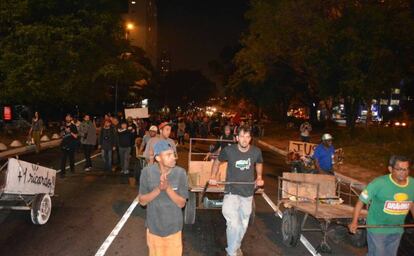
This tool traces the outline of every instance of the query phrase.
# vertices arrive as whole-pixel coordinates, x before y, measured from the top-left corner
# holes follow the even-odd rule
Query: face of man
[[[108,120],[105,120],[104,126],[105,128],[109,128],[111,124],[112,123]]]
[[[127,129],[127,123],[122,123],[121,126],[122,129]]]
[[[238,144],[241,148],[245,149],[249,147],[251,139],[251,135],[250,132],[248,132],[240,131],[239,135],[237,137]]]
[[[230,127],[226,126],[228,127],[225,127],[225,134],[226,136],[230,135],[231,129],[230,131]]]
[[[176,158],[173,150],[171,149],[170,149],[163,152],[156,156],[156,159],[159,164],[167,168],[171,168],[175,167],[176,163]]]
[[[171,128],[168,124],[167,126],[164,126],[160,131],[161,136],[165,138],[169,138],[169,137],[171,133]]]
[[[65,117],[65,121],[68,123],[72,121],[72,117],[69,115],[68,115]]]
[[[407,161],[397,161],[394,167],[388,166],[389,170],[393,179],[398,182],[405,183],[407,180],[409,173],[409,167],[410,169],[409,162]]]
[[[84,121],[89,121],[90,120],[90,116],[89,115],[85,115],[84,117]]]
[[[158,132],[152,131],[150,129],[149,133],[150,137],[155,137],[157,133]]]
[[[324,146],[328,147],[332,146],[332,140],[323,140],[323,142]]]

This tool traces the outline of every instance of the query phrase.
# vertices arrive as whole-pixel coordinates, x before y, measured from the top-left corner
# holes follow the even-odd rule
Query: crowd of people
[[[80,119],[67,114],[60,128],[62,139],[61,147],[62,151],[61,168],[60,176],[64,179],[66,172],[66,163],[68,159],[70,172],[75,172],[74,156],[76,151],[82,151],[85,158],[84,172],[88,172],[92,170],[91,154],[95,149],[99,149],[104,163],[104,171],[115,171],[119,169],[122,174],[130,174],[130,157],[143,156],[147,163],[154,163],[153,145],[160,139],[167,139],[173,147],[176,154],[176,145],[183,146],[191,138],[205,138],[212,136],[225,140],[235,140],[235,136],[239,127],[244,126],[251,126],[252,136],[258,136],[262,133],[262,129],[256,121],[249,119],[209,117],[200,113],[163,117],[159,115],[149,118],[139,118],[125,117],[120,113],[116,117],[106,113],[103,117],[92,117],[88,114],[84,114]],[[39,126],[38,116],[34,121],[30,133],[38,140]],[[212,153],[218,150],[220,145],[216,145],[211,151]],[[40,144],[36,148],[40,150]]]

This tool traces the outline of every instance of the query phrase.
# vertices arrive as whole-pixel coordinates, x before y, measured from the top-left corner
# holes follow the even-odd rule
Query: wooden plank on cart
[[[282,198],[288,198],[292,196],[305,197],[303,198],[315,199],[317,196],[317,188],[316,184],[319,184],[319,198],[325,198],[336,197],[336,180],[334,175],[313,174],[297,173],[283,172],[283,178],[293,181],[301,182],[305,182],[307,183],[296,184],[298,183],[282,180]]]
[[[213,163],[213,161],[190,161],[189,164],[188,174],[189,178],[189,184],[190,188],[200,187],[204,187],[207,181],[210,179],[211,175],[211,170]],[[222,163],[219,169],[218,180],[225,180],[226,174],[227,163]]]
[[[317,212],[316,209],[316,202],[292,202],[288,200],[285,200],[286,203],[305,213],[309,213],[316,218],[325,219],[335,219],[333,218],[342,219],[351,219],[353,216],[354,207],[346,204],[337,204],[333,205],[329,204],[319,203]],[[363,209],[361,211],[360,217],[363,218],[367,216],[367,210]]]
[[[41,193],[52,195],[54,194],[56,175],[56,170],[12,158],[8,159],[7,175],[6,182],[3,193],[14,194],[30,195],[39,194],[43,194]]]

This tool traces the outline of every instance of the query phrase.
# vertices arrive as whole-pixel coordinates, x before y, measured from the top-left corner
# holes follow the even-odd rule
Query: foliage
[[[92,106],[108,98],[111,93],[111,87],[116,79],[122,85],[131,85],[138,79],[149,76],[148,70],[132,59],[119,58],[125,51],[132,51],[124,37],[121,16],[124,8],[119,1],[103,0],[94,1],[90,0],[3,0],[0,9],[0,81],[0,100],[7,102],[40,106],[44,105],[67,106],[72,106],[76,104],[82,106]]]
[[[317,100],[332,97],[345,99],[348,108],[349,125],[353,126],[358,103],[369,100],[399,83],[403,79],[413,76],[414,49],[412,47],[414,22],[408,1],[332,1],[318,0],[314,1],[298,0],[293,1],[253,0],[252,7],[246,15],[250,22],[249,32],[242,39],[243,49],[237,53],[235,60],[237,69],[232,78],[233,87],[242,87],[245,80],[253,86],[262,86],[265,81],[271,79],[271,83],[278,83],[293,88],[309,106]],[[280,78],[286,70],[292,70],[296,79],[291,79],[288,85],[281,82]],[[296,94],[285,94],[289,98]],[[282,66],[286,67],[283,69],[274,69]],[[267,89],[275,90],[274,86]],[[277,93],[284,93],[282,89]]]

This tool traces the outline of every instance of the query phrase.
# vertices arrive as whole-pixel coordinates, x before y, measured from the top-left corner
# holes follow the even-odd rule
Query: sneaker
[[[88,167],[83,170],[86,172],[87,172],[91,171],[91,167]]]
[[[130,174],[129,173],[129,170],[125,170],[124,173],[126,175]]]

